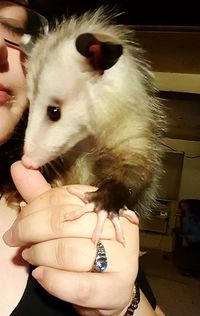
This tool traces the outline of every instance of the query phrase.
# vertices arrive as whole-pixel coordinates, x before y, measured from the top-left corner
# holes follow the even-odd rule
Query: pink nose
[[[32,162],[30,158],[25,155],[23,155],[21,161],[22,159],[22,162],[25,168],[26,167],[28,169],[38,169],[39,167],[36,163]]]

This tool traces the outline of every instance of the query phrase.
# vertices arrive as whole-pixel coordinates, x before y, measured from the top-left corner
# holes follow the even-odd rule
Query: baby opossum
[[[105,218],[109,216],[113,222],[116,230],[116,237],[120,242],[124,242],[123,234],[119,221],[119,215],[125,216],[133,222],[137,222],[135,214],[148,214],[157,196],[158,181],[161,171],[162,140],[164,127],[164,116],[162,108],[156,96],[151,70],[147,62],[143,59],[139,45],[134,42],[134,31],[128,27],[111,22],[110,13],[105,14],[103,7],[92,13],[87,12],[78,18],[72,17],[58,24],[56,28],[38,40],[27,63],[28,96],[30,101],[30,110],[22,160],[26,167],[36,169],[61,156],[63,163],[63,184],[87,184],[97,186],[98,190],[94,193],[86,193],[86,200],[94,205],[92,209],[98,212],[98,222],[92,238],[95,242],[100,238]],[[89,211],[86,203],[78,217]]]

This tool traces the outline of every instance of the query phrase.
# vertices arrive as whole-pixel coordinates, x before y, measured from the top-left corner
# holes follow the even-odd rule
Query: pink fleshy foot
[[[138,225],[139,223],[139,219],[136,213],[136,212],[133,211],[127,208],[120,209],[119,214],[119,215],[113,212],[109,212],[106,210],[101,210],[95,209],[95,204],[93,203],[89,203],[87,193],[84,194],[77,190],[73,188],[67,188],[68,191],[78,197],[85,203],[86,203],[85,206],[84,206],[77,210],[69,213],[65,215],[65,220],[73,220],[79,218],[86,213],[93,212],[93,211],[97,213],[97,223],[92,236],[92,241],[96,246],[98,242],[101,238],[105,222],[107,218],[109,218],[113,224],[116,234],[116,240],[120,242],[124,247],[125,245],[125,240],[122,226],[120,220],[120,216],[124,217],[130,221],[132,223]]]

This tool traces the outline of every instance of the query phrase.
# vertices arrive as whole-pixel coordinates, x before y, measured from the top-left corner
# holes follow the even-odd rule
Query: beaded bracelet
[[[136,284],[135,284],[133,292],[133,298],[130,305],[129,306],[125,314],[123,315],[126,316],[130,316],[134,315],[134,311],[138,308],[138,305],[140,301],[140,290],[138,285]]]

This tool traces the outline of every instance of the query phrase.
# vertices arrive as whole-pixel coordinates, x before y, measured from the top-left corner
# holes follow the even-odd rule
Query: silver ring
[[[105,249],[101,241],[98,241],[97,246],[97,252],[95,260],[92,268],[92,272],[103,272],[107,267],[107,258],[106,254]]]

